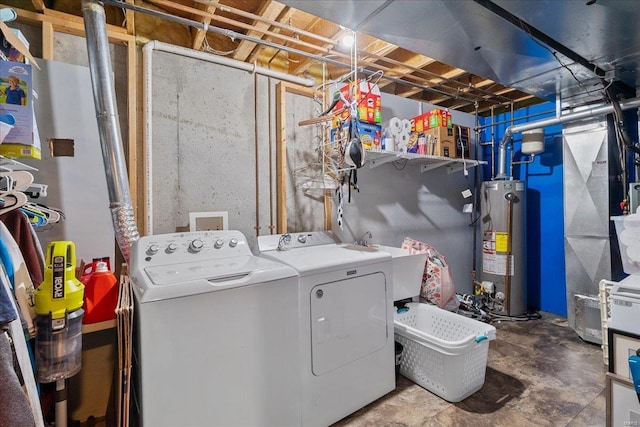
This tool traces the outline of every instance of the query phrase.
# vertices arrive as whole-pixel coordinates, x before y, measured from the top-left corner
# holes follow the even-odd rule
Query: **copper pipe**
[[[511,315],[510,311],[511,277],[511,265],[512,247],[513,209],[513,198],[516,196],[512,193],[508,193],[504,196],[507,201],[507,241],[505,277],[505,309],[508,315]]]

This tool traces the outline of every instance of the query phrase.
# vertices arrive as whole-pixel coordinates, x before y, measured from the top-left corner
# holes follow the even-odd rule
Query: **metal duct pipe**
[[[130,253],[130,245],[140,237],[135,222],[132,200],[130,194],[121,134],[118,117],[112,69],[109,55],[110,51],[107,37],[105,12],[102,2],[95,0],[82,0],[82,11],[84,20],[90,71],[99,133],[110,202],[110,206],[116,239],[125,261],[129,263]]]
[[[539,128],[543,128],[554,125],[602,115],[608,114],[614,111],[614,106],[611,104],[606,104],[575,112],[568,113],[559,117],[550,118],[518,125],[514,125],[507,128],[499,146],[498,172],[495,178],[500,179],[507,178],[505,171],[506,169],[506,146],[509,139],[513,134]],[[640,107],[640,98],[633,98],[620,102],[620,109],[625,110]]]

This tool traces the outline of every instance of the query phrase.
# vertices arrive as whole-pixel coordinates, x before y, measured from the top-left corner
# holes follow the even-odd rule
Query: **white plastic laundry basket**
[[[400,374],[410,379],[424,388],[450,402],[459,402],[481,389],[484,383],[488,353],[489,341],[496,338],[496,329],[491,325],[444,310],[432,305],[420,303],[409,303],[405,312],[395,314],[395,339],[404,346],[400,368]]]

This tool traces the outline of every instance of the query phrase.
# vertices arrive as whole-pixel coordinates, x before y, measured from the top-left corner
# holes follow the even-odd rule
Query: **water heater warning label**
[[[507,233],[503,232],[497,232],[494,230],[485,230],[483,233],[483,243],[482,266],[484,273],[493,274],[504,276],[506,274],[507,266],[507,257],[505,253],[507,250]],[[514,276],[514,263],[513,254],[510,257],[510,275]]]

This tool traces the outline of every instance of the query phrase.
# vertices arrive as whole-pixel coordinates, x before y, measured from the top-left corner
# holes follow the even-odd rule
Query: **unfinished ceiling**
[[[133,30],[140,44],[153,39],[202,50],[296,75],[321,79],[337,79],[354,66],[349,50],[338,42],[348,31],[357,33],[357,67],[362,77],[382,72],[383,76],[378,82],[381,91],[461,111],[488,114],[494,109],[518,108],[545,100],[556,101],[558,93],[566,106],[601,100],[604,85],[615,85],[618,93],[635,97],[636,71],[640,63],[640,36],[637,0],[396,0],[284,0],[280,2],[264,0],[104,0],[110,23],[125,26],[123,10],[135,10]],[[33,9],[45,13],[50,9],[80,15],[78,0],[32,0]]]

